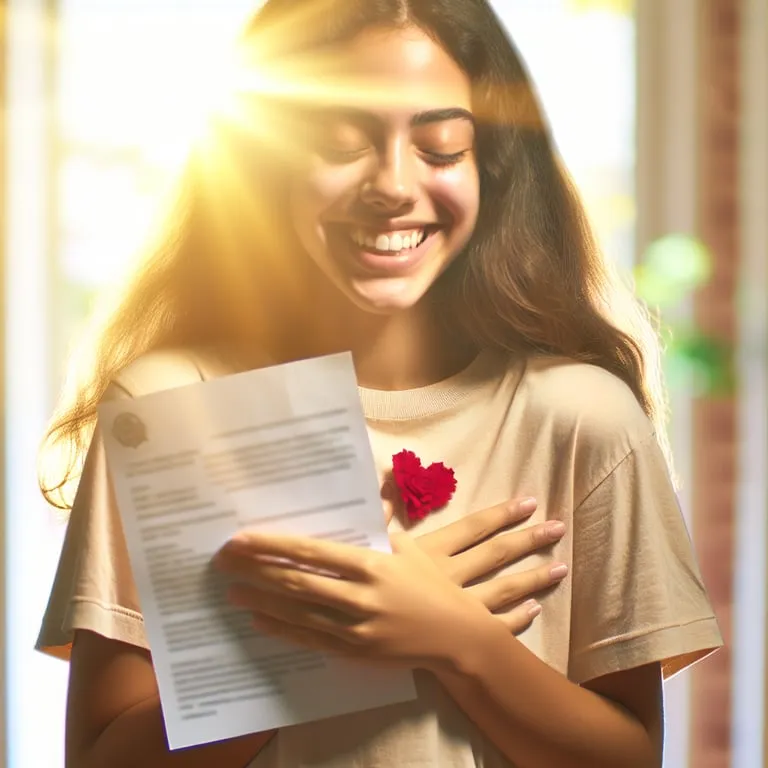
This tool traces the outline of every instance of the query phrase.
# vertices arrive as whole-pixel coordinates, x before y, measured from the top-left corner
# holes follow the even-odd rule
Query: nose
[[[397,142],[382,154],[381,158],[369,176],[364,182],[361,189],[361,199],[365,204],[388,214],[412,207],[416,201],[416,191],[417,183],[415,161],[407,142]]]

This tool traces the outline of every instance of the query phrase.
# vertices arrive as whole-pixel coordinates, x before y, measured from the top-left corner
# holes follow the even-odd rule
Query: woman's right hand
[[[501,568],[557,543],[565,532],[565,525],[559,521],[551,521],[523,528],[522,525],[536,509],[536,502],[530,498],[501,504],[469,515],[440,529],[416,538],[416,542],[446,573],[454,582],[464,587],[516,635],[526,629],[541,611],[541,606],[533,596],[559,583],[567,573],[567,566],[560,562],[552,562],[532,569],[496,577],[477,583],[479,579],[490,576]],[[506,528],[513,528],[509,532],[501,533]]]

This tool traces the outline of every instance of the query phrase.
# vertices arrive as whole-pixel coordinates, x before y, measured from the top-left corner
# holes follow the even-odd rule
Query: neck
[[[336,295],[333,300],[323,301],[315,294],[312,307],[303,322],[294,323],[283,336],[281,357],[285,359],[303,359],[347,351],[352,352],[359,385],[366,388],[392,391],[419,388],[445,379],[457,373],[470,363],[477,351],[468,341],[439,321],[433,305],[427,298],[414,308],[389,315],[376,315],[359,309]]]

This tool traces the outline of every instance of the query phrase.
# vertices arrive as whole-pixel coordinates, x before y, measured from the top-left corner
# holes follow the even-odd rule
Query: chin
[[[386,316],[409,310],[419,304],[429,290],[430,285],[424,286],[415,284],[411,279],[395,280],[390,279],[364,283],[356,282],[348,283],[341,288],[347,298],[360,310],[374,314]]]

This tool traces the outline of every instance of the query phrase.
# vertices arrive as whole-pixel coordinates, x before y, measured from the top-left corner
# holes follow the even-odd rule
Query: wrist
[[[483,679],[489,659],[498,658],[498,653],[507,648],[511,642],[516,642],[514,637],[503,623],[487,611],[483,616],[476,618],[467,626],[466,631],[452,633],[451,640],[447,653],[435,666],[431,671],[442,681],[461,679],[466,681]]]

